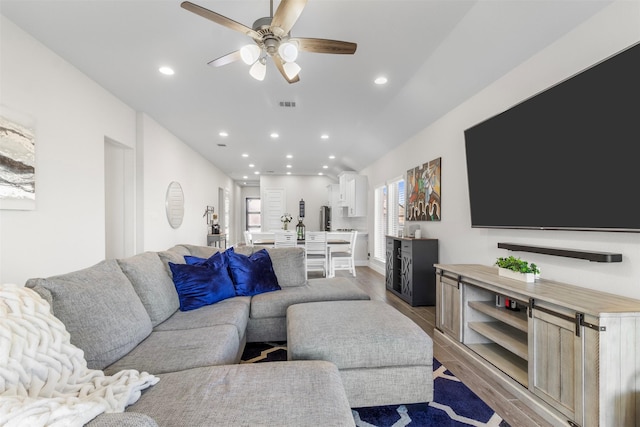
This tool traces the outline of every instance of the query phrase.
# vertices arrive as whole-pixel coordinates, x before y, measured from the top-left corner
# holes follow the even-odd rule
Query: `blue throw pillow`
[[[215,270],[207,266],[182,264],[176,264],[169,262],[170,269],[171,269],[175,286],[179,297],[180,307],[180,311],[187,311],[199,308],[235,296],[235,290],[233,282],[229,275],[225,264],[223,268]]]
[[[269,254],[265,249],[260,250],[249,256],[242,255],[234,252],[232,247],[225,251],[228,257],[229,268],[235,287],[236,295],[241,296],[251,296],[281,289],[278,283]]]
[[[189,255],[185,255],[184,257],[186,264],[193,265],[201,266],[205,266],[215,270],[222,269],[222,268],[226,269],[228,264],[228,257],[226,252],[218,252],[207,258],[203,258]]]
[[[207,260],[206,258],[202,258],[194,256],[186,255],[184,257],[186,264],[191,265],[204,266],[204,264]],[[213,254],[216,255],[218,254]]]

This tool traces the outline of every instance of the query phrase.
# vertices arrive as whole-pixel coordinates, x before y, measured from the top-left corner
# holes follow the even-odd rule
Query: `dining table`
[[[328,238],[327,241],[327,257],[329,268],[328,267],[327,277],[331,277],[329,271],[331,271],[330,265],[331,259],[331,255],[332,250],[339,249],[345,245],[350,245],[350,240],[343,239],[339,238]],[[274,247],[275,243],[275,233],[270,233],[256,233],[257,237],[252,243],[254,247]],[[297,239],[297,246],[304,246],[305,242],[305,239]]]

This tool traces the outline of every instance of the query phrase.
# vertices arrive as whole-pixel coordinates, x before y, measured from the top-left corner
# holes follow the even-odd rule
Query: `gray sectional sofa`
[[[340,300],[367,300],[370,296],[346,279],[306,279],[304,253],[302,248],[267,249],[281,290],[250,296],[234,297],[190,311],[179,311],[179,299],[167,263],[184,264],[186,255],[207,258],[217,252],[216,248],[187,245],[178,245],[164,252],[146,252],[126,259],[106,260],[86,269],[48,278],[30,279],[26,284],[49,302],[53,314],[64,323],[71,336],[71,342],[84,351],[88,367],[103,370],[108,376],[126,368],[149,372],[160,377],[159,383],[144,391],[140,399],[123,413],[99,415],[88,426],[250,426],[254,425],[339,426],[355,424],[336,365],[322,361],[299,361],[253,364],[238,364],[246,342],[283,341],[287,338],[286,311],[289,306],[297,303]],[[237,247],[236,252],[251,255],[256,249],[250,247]]]

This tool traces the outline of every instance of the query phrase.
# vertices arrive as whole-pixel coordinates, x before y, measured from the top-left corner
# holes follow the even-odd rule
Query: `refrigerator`
[[[331,208],[328,206],[321,206],[320,211],[320,231],[331,231]]]

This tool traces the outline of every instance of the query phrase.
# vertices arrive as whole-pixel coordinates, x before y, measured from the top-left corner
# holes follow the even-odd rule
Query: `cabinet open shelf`
[[[527,322],[526,311],[512,311],[502,307],[496,307],[493,301],[468,301],[469,306],[477,310],[509,325],[525,333],[528,331],[528,324]]]
[[[525,360],[528,360],[528,343],[527,334],[501,322],[468,322],[469,328],[475,331],[511,352]]]
[[[528,380],[527,361],[519,357],[495,343],[490,343],[488,344],[470,344],[468,347],[522,385],[528,388]]]

